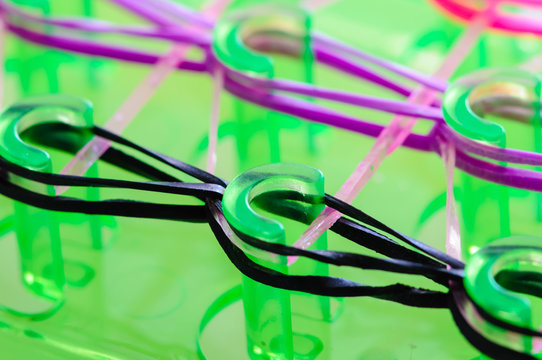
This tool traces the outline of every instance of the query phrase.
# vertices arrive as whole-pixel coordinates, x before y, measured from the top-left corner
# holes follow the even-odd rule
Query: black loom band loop
[[[326,205],[340,212],[361,222],[374,227],[391,235],[435,258],[455,268],[464,269],[464,263],[428,245],[411,238],[394,230],[360,210],[345,202],[329,195],[325,195],[325,199]]]

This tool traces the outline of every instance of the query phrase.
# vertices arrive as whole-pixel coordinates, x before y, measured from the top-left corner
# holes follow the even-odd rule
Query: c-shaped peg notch
[[[312,55],[310,47],[310,34],[311,20],[309,15],[303,9],[285,4],[277,4],[266,2],[257,6],[246,7],[233,11],[218,23],[215,29],[213,49],[217,59],[232,69],[253,75],[270,78],[274,77],[274,71],[273,60],[264,52],[274,52],[302,58],[306,61],[312,61]]]
[[[542,83],[540,78],[535,74],[523,70],[502,68],[480,70],[459,79],[448,88],[443,99],[443,111],[446,122],[458,133],[474,140],[483,141],[502,147],[506,147],[506,135],[504,127],[500,124],[484,117],[491,115],[531,124],[540,123],[540,104]]]

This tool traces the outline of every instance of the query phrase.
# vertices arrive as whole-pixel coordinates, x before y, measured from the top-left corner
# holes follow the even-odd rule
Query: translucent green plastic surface
[[[227,259],[207,225],[164,221],[117,218],[116,238],[98,250],[90,245],[88,219],[80,216],[60,223],[62,250],[67,277],[62,305],[47,318],[29,318],[0,310],[0,359],[78,360],[83,359],[198,359],[196,340],[199,336],[202,351],[209,360],[248,360],[245,315],[240,301],[216,313],[200,336],[200,325],[209,309],[222,294],[239,295],[240,273]],[[331,359],[362,360],[467,360],[480,355],[463,337],[447,310],[416,309],[371,298],[344,299],[343,314],[328,324],[329,338],[322,338]],[[342,0],[311,14],[311,31],[321,31],[368,52],[431,74],[462,31],[462,26],[448,20],[424,0],[390,0],[372,1]],[[89,99],[94,105],[95,123],[102,126],[151,69],[147,66],[87,57],[43,48],[8,35],[6,43],[6,71],[4,104],[11,104],[26,96],[60,92]],[[445,189],[442,161],[437,155],[401,148],[386,161],[353,204],[397,230],[443,250],[445,238],[444,202],[438,202]],[[179,71],[170,77],[123,134],[132,141],[204,168],[212,85],[209,75]],[[332,128],[313,133],[310,145],[307,121],[296,120],[280,131],[280,160],[304,164],[321,170],[326,176],[326,192],[334,194],[373,144],[375,139]],[[267,126],[244,127],[246,143],[241,142],[235,124],[243,120],[234,97],[224,92],[221,98],[217,175],[229,181],[247,169],[271,161]],[[481,66],[510,66],[525,61],[542,50],[540,39],[488,33],[453,77],[473,72]],[[0,248],[2,255],[0,278],[4,295],[23,285],[18,246],[12,224],[13,202],[1,197]],[[313,84],[347,91],[399,99],[403,98],[360,80],[312,63]],[[403,280],[402,276],[330,267],[330,274],[369,284],[381,285]],[[92,1],[92,12],[96,17],[125,24],[146,24],[104,0]],[[306,79],[303,60],[273,54],[274,75],[299,80]],[[55,15],[78,16],[85,14],[89,1],[50,0],[48,12]],[[390,123],[391,115],[321,101],[322,105],[382,124]],[[129,46],[142,46],[160,54],[170,47],[157,40],[136,40],[105,36],[107,40]],[[330,232],[328,239],[330,249],[359,252],[359,247]],[[51,155],[53,172],[59,172],[72,155],[44,148]],[[106,164],[100,164],[100,176],[115,178],[136,178]],[[102,198],[131,198],[135,194],[103,190]],[[496,229],[494,217],[481,219],[485,233]],[[472,198],[472,202],[498,210],[497,201]],[[426,134],[430,125],[420,120],[413,131]],[[203,0],[182,0],[182,4],[201,9]],[[517,219],[533,215],[528,206],[517,212]],[[412,285],[429,288],[434,284],[416,279]],[[282,220],[288,237],[293,224]],[[305,319],[309,327],[314,325],[306,317],[294,315],[295,321]],[[84,274],[94,274],[89,281],[77,282]],[[519,147],[510,136],[506,136],[510,146]],[[65,195],[82,195],[72,188]],[[260,118],[248,114],[247,123]],[[140,198],[157,201],[144,193]],[[462,234],[475,234],[473,227]],[[531,129],[524,138],[533,139]],[[112,220],[102,219],[102,227]]]

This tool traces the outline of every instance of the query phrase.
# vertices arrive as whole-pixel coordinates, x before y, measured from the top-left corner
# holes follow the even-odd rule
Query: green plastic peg
[[[542,80],[535,74],[523,70],[503,68],[490,68],[478,71],[460,78],[449,87],[443,98],[443,112],[447,124],[461,136],[493,146],[504,148],[508,147],[537,152],[542,152],[542,141],[540,109]],[[542,199],[539,194],[495,184],[466,174],[461,174],[455,186],[459,188],[464,257],[467,258],[489,241],[511,235],[538,234],[542,231]],[[501,161],[500,165],[507,166]]]
[[[288,163],[275,163],[257,167],[241,174],[228,185],[223,198],[223,210],[228,223],[240,234],[271,243],[286,244],[287,238],[284,225],[280,222],[261,213],[262,209],[304,222],[311,222],[324,208],[324,177],[320,171],[310,167]],[[329,317],[329,299],[311,295],[297,295],[292,292],[270,287],[244,277],[243,284],[243,299],[247,332],[248,351],[251,359],[290,359],[299,358],[301,353],[307,359],[324,359],[329,357],[329,349],[323,345],[328,345],[329,326],[326,322]],[[265,266],[284,273],[291,273],[295,265],[288,267],[284,258],[276,264],[252,257],[253,260]],[[304,264],[303,274],[326,275],[328,271],[327,266],[318,266],[308,267]],[[327,246],[325,235],[315,243],[315,248],[324,250]],[[303,323],[305,318],[319,318],[321,322]],[[310,343],[301,350],[296,341]],[[261,205],[259,210],[255,209],[254,205]]]
[[[215,27],[213,43],[213,51],[218,60],[227,67],[250,76],[266,79],[272,79],[279,76],[310,83],[313,81],[313,66],[314,58],[311,47],[311,17],[303,10],[285,2],[256,1],[251,4],[244,2],[230,7],[230,11]],[[266,129],[267,135],[269,161],[278,162],[285,156],[281,155],[279,137],[281,128],[298,128],[302,123],[298,119],[271,111],[236,98],[235,105],[237,124],[237,148],[242,171],[260,164],[265,157],[260,155],[267,153],[267,149],[262,149],[260,145],[266,142],[260,129]],[[309,147],[313,147],[312,143],[315,130],[313,126],[309,128]],[[279,53],[286,56],[269,56],[265,52]],[[259,89],[262,93],[267,93],[266,89]],[[288,47],[278,45],[287,43]],[[253,154],[260,154],[256,158]]]
[[[486,312],[501,321],[517,326],[534,330],[538,330],[539,326],[533,326],[533,302],[527,295],[542,297],[540,286],[542,282],[542,237],[526,236],[514,236],[506,238],[495,240],[475,253],[466,265],[464,283],[467,293],[474,303]],[[510,336],[505,329],[499,327],[495,324],[487,323],[482,327],[486,334],[504,345],[526,353],[532,353],[532,338],[525,336]]]

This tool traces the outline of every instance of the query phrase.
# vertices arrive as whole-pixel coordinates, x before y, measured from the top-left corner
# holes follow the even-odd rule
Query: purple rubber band
[[[147,6],[144,1],[118,0],[108,0],[118,6],[123,8],[156,25],[166,27],[170,26],[175,27],[181,26],[175,21],[169,17],[164,15],[160,10],[153,6]]]
[[[127,48],[122,48],[118,46],[113,46],[87,40],[83,40],[39,33],[15,26],[11,24],[7,24],[7,29],[11,32],[22,38],[37,44],[48,46],[93,56],[103,57],[132,62],[147,64],[155,64],[163,55],[147,53]],[[208,71],[207,64],[190,61],[184,61],[178,67],[179,69],[198,72],[204,72]]]

